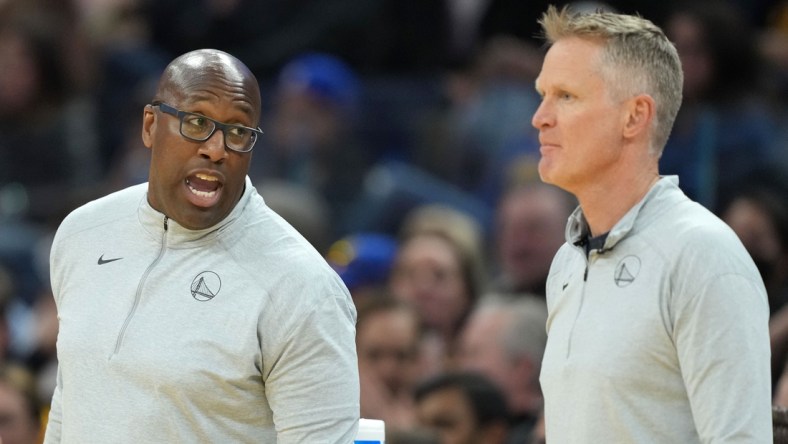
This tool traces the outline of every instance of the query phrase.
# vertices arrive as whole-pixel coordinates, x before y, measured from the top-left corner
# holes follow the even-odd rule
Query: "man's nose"
[[[228,155],[224,140],[224,134],[222,130],[217,128],[215,132],[206,140],[202,142],[199,150],[199,154],[209,159],[213,162],[222,162]]]
[[[536,129],[540,129],[553,124],[554,120],[553,114],[551,110],[551,107],[548,101],[542,99],[542,101],[532,117],[532,126],[536,128]]]

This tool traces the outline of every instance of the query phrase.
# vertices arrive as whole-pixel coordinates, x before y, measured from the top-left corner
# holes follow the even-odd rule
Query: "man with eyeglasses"
[[[219,50],[197,50],[177,58],[165,69],[153,101],[143,109],[142,140],[151,153],[149,182],[122,190],[78,208],[63,221],[54,239],[51,256],[51,281],[60,320],[58,347],[59,370],[45,441],[49,443],[239,442],[272,443],[349,443],[355,435],[359,418],[359,388],[354,328],[356,313],[346,287],[311,245],[265,204],[247,176],[252,151],[260,135],[261,96],[256,78],[242,62]]]

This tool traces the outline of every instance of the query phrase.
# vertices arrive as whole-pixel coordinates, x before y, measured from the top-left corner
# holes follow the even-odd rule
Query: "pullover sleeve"
[[[772,443],[770,356],[768,329],[768,309],[762,285],[751,277],[731,272],[712,276],[704,282],[685,286],[687,294],[680,295],[675,314],[674,338],[694,420],[701,443]],[[706,268],[713,267],[706,256]]]
[[[56,381],[56,386],[53,393],[44,438],[44,444],[55,444],[61,442],[62,430],[62,377],[59,365],[58,367]],[[60,246],[64,235],[62,229],[58,229],[51,248],[50,257],[50,280],[52,292],[59,310],[60,303],[59,298],[62,272],[61,267],[61,260],[62,254]]]
[[[352,443],[357,430],[360,410],[358,370],[355,346],[355,310],[347,294],[325,295],[314,301],[315,306],[285,314],[280,314],[279,319],[269,319],[261,325],[279,325],[284,336],[271,342],[274,348],[269,349],[264,345],[263,355],[264,359],[263,375],[266,393],[273,413],[279,443]]]
[[[62,411],[61,406],[61,376],[60,371],[58,368],[56,385],[52,399],[45,433],[44,444],[56,444],[61,442]]]

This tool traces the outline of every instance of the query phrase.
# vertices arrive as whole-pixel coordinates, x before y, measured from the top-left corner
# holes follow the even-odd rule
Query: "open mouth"
[[[202,197],[210,197],[215,194],[220,185],[218,178],[214,176],[199,173],[186,179],[186,183],[190,190],[195,194]]]
[[[185,183],[191,197],[191,201],[196,205],[206,207],[215,204],[219,196],[222,185],[218,177],[203,173],[197,173],[186,178]]]

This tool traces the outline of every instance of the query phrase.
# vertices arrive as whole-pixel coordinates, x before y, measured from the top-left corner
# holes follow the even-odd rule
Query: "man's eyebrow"
[[[239,100],[233,100],[233,104],[242,112],[250,117],[253,117],[255,113],[254,107],[246,100],[237,99]]]

